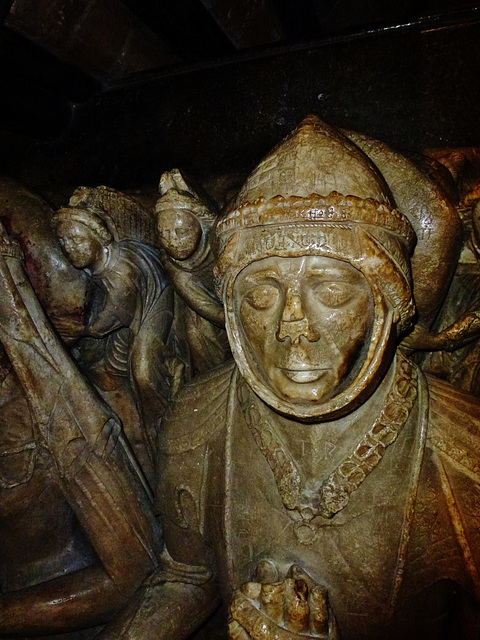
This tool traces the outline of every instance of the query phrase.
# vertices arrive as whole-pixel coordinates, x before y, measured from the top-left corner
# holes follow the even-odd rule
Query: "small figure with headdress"
[[[216,205],[201,188],[184,175],[177,169],[162,174],[159,186],[160,197],[157,201],[156,206],[159,242],[163,249],[163,266],[182,302],[179,306],[178,313],[183,319],[182,323],[189,349],[191,364],[194,375],[202,373],[225,362],[231,356],[225,329],[224,309],[215,292],[213,273],[213,255],[210,243],[210,233],[217,216]]]
[[[93,379],[101,389],[111,390],[120,385],[122,379],[128,378],[142,424],[142,444],[145,451],[138,456],[147,475],[152,483],[155,455],[156,425],[165,408],[171,393],[172,375],[168,368],[174,361],[169,354],[166,347],[173,319],[173,289],[164,275],[158,249],[153,246],[155,227],[147,211],[133,200],[104,186],[95,188],[80,187],[74,192],[67,207],[60,209],[54,218],[56,234],[64,252],[73,266],[88,273],[93,284],[87,320],[81,335],[96,338],[107,338],[102,359],[93,374]],[[138,446],[132,443],[138,455]]]

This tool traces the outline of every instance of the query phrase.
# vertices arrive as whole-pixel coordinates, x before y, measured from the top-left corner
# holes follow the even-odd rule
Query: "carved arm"
[[[2,633],[28,633],[41,630],[61,630],[95,625],[105,621],[127,601],[142,582],[157,566],[162,544],[158,524],[152,512],[151,501],[142,475],[122,436],[120,426],[107,408],[79,372],[50,325],[25,275],[20,260],[9,250],[0,255],[0,338],[25,392],[33,417],[39,443],[48,449],[55,463],[55,474],[58,484],[98,555],[99,565],[32,587],[0,596],[0,629]]]

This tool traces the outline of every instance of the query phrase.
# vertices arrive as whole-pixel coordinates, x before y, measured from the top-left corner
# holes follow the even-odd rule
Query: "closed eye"
[[[257,310],[267,310],[276,305],[280,297],[280,290],[275,281],[268,281],[259,283],[248,290],[243,299],[252,307]]]
[[[313,296],[322,304],[331,308],[339,308],[351,301],[355,294],[355,288],[351,283],[326,281],[315,284],[312,288]]]

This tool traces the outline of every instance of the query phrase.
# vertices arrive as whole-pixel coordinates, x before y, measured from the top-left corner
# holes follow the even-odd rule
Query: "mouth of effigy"
[[[329,368],[306,366],[305,367],[295,368],[280,368],[283,375],[293,382],[302,384],[306,384],[318,381],[330,370]]]

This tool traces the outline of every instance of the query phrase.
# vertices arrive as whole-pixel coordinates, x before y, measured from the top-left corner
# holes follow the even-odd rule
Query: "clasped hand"
[[[298,565],[292,565],[283,581],[279,582],[275,565],[267,560],[258,565],[253,582],[246,583],[234,591],[229,609],[229,640],[305,640],[312,638],[327,640],[341,640],[334,617],[329,608],[326,589],[317,583]]]

